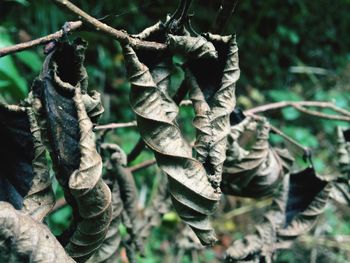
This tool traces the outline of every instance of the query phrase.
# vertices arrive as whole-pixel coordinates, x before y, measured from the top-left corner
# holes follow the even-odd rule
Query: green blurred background
[[[272,0],[256,1],[240,1],[225,33],[236,33],[239,46],[241,74],[237,89],[237,102],[239,107],[246,109],[272,102],[287,100],[321,100],[334,101],[338,106],[350,109],[350,38],[349,34],[350,16],[350,0],[320,0],[316,1],[298,0]],[[109,38],[94,32],[73,33],[84,38],[89,42],[86,60],[90,86],[103,94],[103,102],[106,111],[100,123],[133,121],[135,117],[129,106],[128,99],[129,84],[126,80],[120,45]],[[65,22],[76,19],[60,10],[49,0],[0,0],[0,47],[36,38],[59,30]],[[265,114],[274,125],[302,144],[312,148],[314,155],[314,162],[318,172],[325,175],[336,173],[335,152],[335,126],[348,124],[303,115],[291,107]],[[93,16],[118,29],[125,29],[130,33],[137,33],[173,12],[177,6],[177,1],[154,0],[141,1],[129,0],[115,0],[87,1],[77,0],[73,2]],[[216,216],[213,220],[221,239],[221,244],[212,250],[202,251],[196,256],[187,252],[178,262],[209,262],[217,262],[222,249],[233,240],[253,231],[254,223],[258,221],[266,208],[267,200],[258,201],[231,197],[227,202],[228,206],[221,209],[225,216]],[[13,104],[25,97],[33,79],[38,75],[44,58],[42,46],[0,59],[0,99]],[[308,243],[298,241],[293,249],[280,254],[277,262],[350,262],[350,245]],[[178,254],[174,237],[181,225],[174,213],[169,213],[163,219],[162,225],[153,231],[146,253],[146,259],[139,258],[140,262],[176,262]],[[329,238],[350,237],[350,208],[331,203],[319,225],[310,235]],[[193,27],[199,32],[209,31],[215,19],[221,0],[194,0],[191,7]],[[140,207],[147,205],[159,181],[159,172],[155,166],[134,174],[140,191]],[[128,154],[140,137],[135,128],[126,128],[110,132],[107,137],[109,141],[119,143]],[[59,234],[69,223],[71,212],[70,207],[64,207],[49,216],[48,223],[54,233]],[[191,121],[193,113],[189,107],[183,107],[178,121],[189,139],[194,137]],[[173,74],[173,88],[177,87],[184,75],[178,67]],[[146,149],[133,165],[153,157]],[[277,145],[282,142],[280,137],[272,136],[271,142]],[[61,188],[54,184],[58,199],[62,196]]]

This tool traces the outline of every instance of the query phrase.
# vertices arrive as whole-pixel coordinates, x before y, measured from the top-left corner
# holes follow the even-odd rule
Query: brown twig
[[[250,109],[246,111],[245,110],[245,114],[253,114],[260,113],[272,110],[274,110],[287,107],[299,107],[297,106],[306,107],[312,107],[325,108],[332,109],[332,110],[345,116],[349,116],[350,118],[350,112],[341,108],[337,107],[334,103],[330,102],[314,101],[283,101],[279,102],[267,104]]]
[[[136,125],[136,121],[131,121],[133,122],[121,123],[111,123],[103,125],[99,125],[94,128],[94,131],[105,130],[121,128],[131,127],[135,127]]]
[[[222,34],[226,27],[230,18],[233,13],[238,2],[238,0],[222,0],[217,17],[215,23],[213,27],[213,33]]]
[[[0,57],[1,57],[18,52],[37,46],[46,44],[54,40],[60,39],[61,38],[66,34],[70,32],[74,31],[78,29],[82,26],[82,22],[80,21],[72,21],[70,22],[66,22],[63,28],[60,30],[54,33],[34,40],[6,47],[0,49]]]
[[[129,171],[133,173],[145,168],[146,168],[155,164],[156,164],[156,160],[154,159],[152,160],[148,160],[141,163],[127,168]]]
[[[116,40],[125,45],[129,44],[136,49],[155,50],[159,51],[167,49],[167,45],[160,43],[148,41],[144,41],[136,38],[131,37],[128,33],[122,30],[118,30],[113,28],[91,16],[79,8],[68,0],[52,0],[56,3],[68,11],[78,16],[84,23],[89,25],[93,27],[97,31],[101,32],[111,37]]]
[[[317,111],[307,109],[303,106],[301,106],[296,104],[292,106],[301,112],[305,113],[306,114],[311,115],[322,118],[326,119],[343,121],[350,122],[350,116],[336,115],[332,114],[328,114]]]

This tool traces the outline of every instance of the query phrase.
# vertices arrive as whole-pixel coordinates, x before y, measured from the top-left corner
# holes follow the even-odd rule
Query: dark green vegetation
[[[236,89],[237,105],[246,110],[259,105],[286,100],[333,100],[339,107],[350,108],[350,76],[348,63],[350,59],[350,40],[348,33],[350,2],[346,0],[332,1],[328,0],[316,1],[243,1],[239,3],[225,33],[237,33],[240,60],[241,76]],[[86,57],[86,65],[89,76],[90,88],[102,93],[105,112],[100,123],[133,121],[135,117],[129,105],[129,82],[127,81],[121,47],[110,39],[94,32],[84,33],[79,34],[89,42]],[[62,12],[49,1],[38,0],[32,1],[0,1],[0,47],[45,35],[58,30],[65,22],[74,18]],[[335,127],[342,123],[305,115],[291,107],[266,113],[271,122],[300,143],[313,149],[314,161],[317,172],[323,174],[332,174],[335,170],[336,144]],[[316,257],[318,262],[346,262],[350,250],[346,242],[325,242],[318,244],[316,239],[322,240],[342,236],[349,241],[350,230],[349,219],[350,210],[346,207],[330,204],[317,229],[304,239],[296,244],[294,249],[281,254],[278,262],[307,262]],[[126,30],[130,33],[137,33],[156,22],[175,10],[177,4],[170,1],[106,1],[91,3],[84,1],[74,1],[84,10],[114,27]],[[41,47],[0,59],[0,98],[8,102],[16,102],[25,97],[33,79],[39,73],[44,57]],[[222,210],[227,214],[223,217],[214,218],[213,222],[223,244],[252,231],[256,219],[261,217],[268,201],[256,201],[233,197]],[[164,215],[162,225],[154,230],[145,253],[147,259],[140,259],[141,262],[174,262],[175,258],[182,255],[174,246],[175,235],[181,227],[177,215],[171,212]],[[212,26],[220,1],[196,0],[190,9],[194,11],[193,26],[199,32],[206,32]],[[148,203],[160,180],[155,166],[135,173],[135,177],[138,187],[144,195],[141,199],[142,204]],[[139,134],[135,128],[124,128],[108,133],[108,140],[119,144],[128,154],[138,140]],[[71,212],[69,207],[65,206],[50,216],[48,224],[56,235],[67,227]],[[194,113],[187,108],[182,108],[179,122],[188,138],[193,139],[193,130],[190,121]],[[217,246],[213,251],[199,252],[199,262],[216,262],[214,252],[221,253],[222,246]],[[179,68],[174,70],[172,77],[174,89],[184,77]],[[131,165],[153,158],[150,151],[145,151]],[[193,262],[193,254],[185,254],[181,262]],[[271,138],[274,144],[282,143],[281,137],[275,136]],[[56,193],[59,198],[63,195],[62,190],[56,186]],[[176,57],[177,62],[182,63],[181,57]],[[300,166],[306,166],[300,158]],[[318,67],[322,69],[311,69],[307,67]]]

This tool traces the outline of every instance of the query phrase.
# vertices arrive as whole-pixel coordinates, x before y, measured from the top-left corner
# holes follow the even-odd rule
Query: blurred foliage
[[[305,0],[266,0],[264,1],[240,1],[225,33],[237,33],[239,48],[241,75],[237,89],[237,97],[238,105],[245,109],[272,102],[287,100],[333,100],[339,107],[350,108],[350,38],[348,33],[350,0],[333,1],[329,0],[309,1]],[[129,84],[126,80],[123,58],[119,44],[104,36],[90,32],[83,32],[72,35],[80,35],[90,43],[87,53],[86,62],[91,90],[95,89],[103,93],[103,103],[106,109],[102,123],[133,121],[135,117],[129,106],[128,98]],[[76,19],[64,13],[48,0],[0,0],[0,47],[36,38],[56,31],[62,27],[65,21]],[[302,144],[312,148],[315,157],[314,161],[317,171],[322,174],[331,174],[335,172],[335,126],[346,124],[305,115],[291,108],[268,112],[266,115],[274,125]],[[153,24],[175,10],[178,1],[152,0],[141,1],[119,0],[90,1],[74,0],[75,3],[90,14],[114,27],[136,33]],[[32,81],[39,73],[44,56],[42,46],[0,59],[0,99],[12,103],[24,98],[27,93]],[[252,206],[253,200],[238,198],[227,198],[220,209],[223,213],[248,206],[247,212],[228,219],[218,227],[221,237],[221,244],[212,251],[200,252],[198,256],[185,253],[179,262],[193,262],[193,257],[198,258],[198,262],[217,262],[216,258],[232,240],[252,231],[256,218],[261,218],[264,208]],[[146,250],[146,259],[139,259],[140,262],[174,262],[180,254],[171,243],[181,227],[175,214],[166,214],[163,219],[163,224],[153,232]],[[342,247],[316,246],[308,246],[298,241],[294,249],[281,254],[276,262],[309,262],[311,257],[316,257],[317,262],[348,262],[350,251]],[[315,234],[330,237],[341,235],[350,235],[350,211],[348,207],[330,205],[321,223],[315,230]],[[197,0],[192,3],[191,11],[194,15],[192,22],[195,29],[199,32],[207,32],[212,26],[221,0]],[[135,178],[140,191],[140,206],[146,206],[157,184],[156,175],[159,172],[155,166],[135,173]],[[107,140],[121,145],[126,152],[130,152],[139,138],[136,128],[126,128],[107,133]],[[64,207],[51,215],[47,222],[55,234],[60,234],[67,226],[72,213],[70,207]],[[178,122],[189,139],[193,138],[193,128],[191,124],[193,113],[190,107],[182,107]],[[173,74],[173,89],[174,91],[184,76],[179,66]],[[152,158],[152,153],[146,150],[131,164],[136,164]],[[270,140],[275,144],[282,144],[283,140],[275,134]],[[56,190],[57,197],[62,197],[62,191],[58,186]],[[306,72],[298,73],[291,67],[296,67]],[[322,68],[321,73],[308,67]],[[181,59],[176,58],[176,63],[182,63]]]

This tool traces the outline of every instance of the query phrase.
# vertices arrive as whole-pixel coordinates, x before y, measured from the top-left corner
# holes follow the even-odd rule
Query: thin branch
[[[148,160],[141,163],[127,168],[129,171],[133,173],[145,168],[149,167],[155,164],[156,164],[156,160],[154,159],[152,160]]]
[[[78,29],[82,26],[82,22],[80,21],[72,21],[70,22],[66,22],[63,28],[60,30],[52,34],[36,39],[31,41],[25,42],[10,46],[6,47],[0,49],[0,57],[1,57],[28,49],[39,45],[43,45],[55,40],[62,38],[64,35],[70,32],[74,31]]]
[[[213,33],[222,34],[226,27],[230,18],[233,13],[238,2],[238,0],[222,0],[217,17],[215,23],[213,27]]]
[[[246,111],[244,112],[247,114],[253,114],[260,113],[272,110],[288,107],[302,106],[303,107],[311,107],[328,108],[333,110],[338,113],[342,114],[346,116],[350,116],[350,112],[341,108],[337,107],[334,103],[330,102],[314,101],[282,101],[280,102],[272,103],[253,108]]]
[[[348,116],[338,115],[322,113],[322,112],[311,110],[309,110],[302,106],[295,104],[294,103],[293,107],[301,112],[305,113],[306,114],[311,115],[322,118],[326,119],[342,121],[350,122],[350,117]]]
[[[161,43],[146,41],[131,37],[128,33],[123,30],[118,30],[113,28],[91,16],[79,8],[68,0],[52,0],[56,3],[71,13],[76,15],[85,23],[93,27],[97,31],[99,31],[106,35],[111,37],[116,40],[125,45],[129,44],[136,49],[140,49],[153,50],[161,51],[167,49],[167,45]]]
[[[131,127],[135,127],[136,125],[136,121],[131,121],[133,122],[121,123],[111,123],[103,125],[99,125],[94,128],[94,131],[105,130],[121,128]]]

